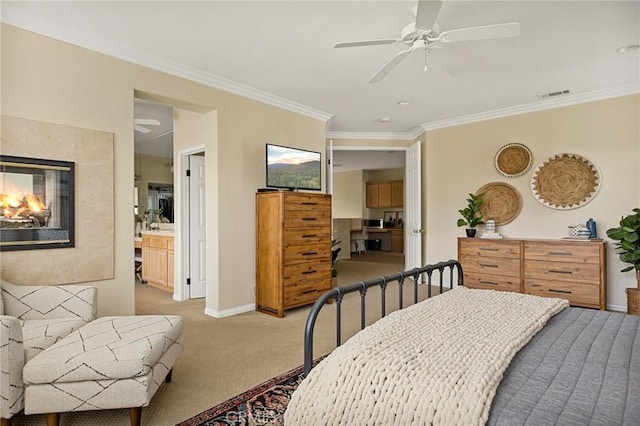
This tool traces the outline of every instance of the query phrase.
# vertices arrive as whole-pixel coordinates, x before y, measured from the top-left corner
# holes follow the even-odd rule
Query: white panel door
[[[404,208],[405,224],[405,270],[423,266],[422,263],[422,236],[424,232],[422,227],[421,194],[421,155],[420,142],[417,142],[406,150],[405,181],[405,204]]]
[[[189,180],[189,279],[189,298],[201,298],[206,296],[206,262],[205,203],[205,156],[191,155],[189,158],[190,179]]]

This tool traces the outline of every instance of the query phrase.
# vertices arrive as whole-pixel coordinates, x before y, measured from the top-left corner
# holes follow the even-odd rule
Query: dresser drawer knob
[[[301,254],[304,256],[316,255],[318,253],[315,251],[311,251],[313,252],[305,252]]]
[[[560,293],[566,294],[570,294],[573,292],[566,290],[561,290],[553,289],[549,289],[549,292]]]
[[[315,221],[318,219],[314,217],[306,217],[301,219],[304,221]]]
[[[484,251],[498,251],[498,248],[486,247],[480,247],[479,250]]]
[[[303,275],[310,274],[318,273],[317,272],[317,270],[308,270],[310,271],[306,271],[302,272]]]
[[[550,273],[567,274],[572,274],[572,271],[560,270],[549,270]]]
[[[312,289],[310,290],[303,291],[300,293],[305,294],[315,293],[318,290]]]
[[[300,204],[305,205],[316,205],[319,203],[315,202],[303,202]]]
[[[563,252],[549,252],[550,255],[570,256],[572,255],[572,252],[565,251]]]
[[[302,235],[303,238],[310,238],[317,237],[317,235],[315,234],[309,234],[307,235]]]
[[[490,281],[480,280],[478,281],[482,284],[495,285],[499,285],[499,283]]]
[[[499,266],[500,265],[494,264],[487,264],[479,263],[479,266],[484,267],[498,268]]]

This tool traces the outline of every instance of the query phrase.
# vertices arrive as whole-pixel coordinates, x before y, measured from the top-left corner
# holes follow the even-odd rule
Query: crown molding
[[[424,132],[432,130],[499,118],[557,108],[612,98],[636,94],[640,93],[640,83],[635,83],[628,85],[588,92],[580,94],[568,95],[552,99],[547,99],[527,104],[488,111],[480,113],[438,121],[424,123],[417,127],[414,132],[419,131],[418,136]]]
[[[147,52],[121,45],[110,40],[73,30],[69,28],[20,9],[14,5],[7,3],[3,5],[0,17],[1,22],[80,47],[84,48],[152,69],[251,99],[327,122],[331,118],[332,114],[312,108],[224,78],[192,68]]]
[[[413,133],[403,132],[334,132],[328,131],[326,134],[326,139],[352,139],[375,140],[413,140],[414,138]]]

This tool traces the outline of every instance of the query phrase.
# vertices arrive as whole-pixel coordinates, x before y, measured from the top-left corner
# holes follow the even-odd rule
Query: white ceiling
[[[424,56],[415,51],[380,83],[370,84],[366,81],[395,54],[406,48],[402,45],[391,45],[335,49],[335,42],[384,38],[399,38],[401,29],[415,19],[411,11],[416,1],[174,1],[120,1],[116,2],[78,1],[15,2],[2,0],[2,21],[119,57],[319,117],[329,118],[328,136],[345,134],[411,138],[421,129],[492,111],[517,111],[553,103],[559,99],[541,100],[538,95],[568,89],[570,94],[562,97],[568,103],[592,97],[639,92],[640,82],[640,51],[616,53],[622,45],[640,44],[640,1],[495,1],[445,1],[436,20],[441,31],[514,21],[521,23],[521,35],[515,38],[448,43],[428,57],[429,71],[423,71]],[[449,54],[465,71],[450,76],[439,65]],[[397,105],[400,100],[411,101],[407,106]],[[388,116],[388,124],[378,121]]]

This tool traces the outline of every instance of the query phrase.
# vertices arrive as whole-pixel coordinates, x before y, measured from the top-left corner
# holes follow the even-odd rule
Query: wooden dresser
[[[331,279],[331,195],[321,194],[277,191],[256,193],[256,310],[283,318],[285,310],[313,303],[321,294],[330,289]]]
[[[543,296],[567,298],[575,306],[606,309],[606,246],[602,240],[537,240],[458,238],[458,257],[464,272],[465,287],[521,292]]]

